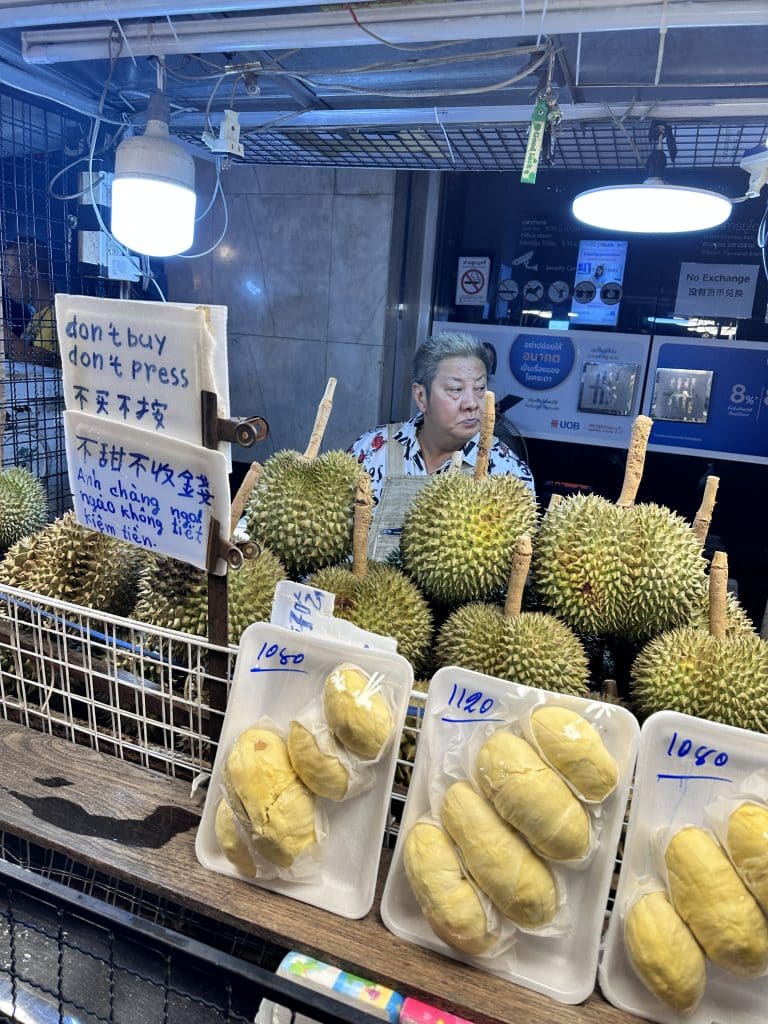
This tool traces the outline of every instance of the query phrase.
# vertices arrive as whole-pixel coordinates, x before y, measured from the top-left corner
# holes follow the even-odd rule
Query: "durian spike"
[[[552,512],[561,504],[564,499],[562,495],[555,493],[553,493],[550,498],[547,509],[547,512]]]
[[[495,423],[495,397],[492,391],[485,391],[484,408],[481,419],[481,426],[474,475],[475,480],[483,479],[487,475],[489,458],[489,452],[492,441],[493,431]]]
[[[636,418],[632,426],[631,435],[622,490],[616,505],[623,508],[628,508],[634,505],[637,493],[642,477],[648,441],[653,422],[651,418],[641,415]]]
[[[712,518],[719,482],[719,476],[707,476],[702,501],[693,523],[693,531],[697,539],[702,546],[705,544]]]
[[[719,639],[725,638],[727,617],[726,615],[727,599],[728,565],[727,556],[724,551],[716,551],[713,557],[710,569],[709,588],[709,631],[712,636]]]
[[[524,588],[532,557],[532,546],[530,534],[521,534],[515,545],[504,609],[504,618],[514,618],[520,615]]]
[[[332,409],[333,397],[337,380],[333,377],[329,377],[323,397],[319,405],[310,439],[304,454],[305,460],[312,460],[317,457]]]
[[[241,484],[232,501],[231,506],[230,533],[232,534],[244,512],[252,491],[256,484],[262,472],[262,465],[258,462],[253,462],[246,473]]]
[[[353,559],[351,573],[360,579],[367,574],[367,555],[368,537],[372,516],[372,502],[371,479],[368,473],[363,471],[360,475],[356,484],[355,495],[353,535]]]

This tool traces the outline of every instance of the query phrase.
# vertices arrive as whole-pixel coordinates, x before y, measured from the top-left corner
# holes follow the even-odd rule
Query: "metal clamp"
[[[230,569],[240,569],[246,559],[251,560],[257,557],[261,552],[261,547],[254,541],[249,539],[239,542],[226,541],[221,535],[221,525],[217,519],[211,519],[206,552],[206,565],[208,572],[213,573],[219,559],[224,559]]]
[[[219,418],[218,413],[218,400],[215,392],[201,391],[202,445],[209,449],[216,449],[220,442],[233,442],[243,447],[250,447],[258,441],[265,440],[269,435],[269,423],[262,417]]]

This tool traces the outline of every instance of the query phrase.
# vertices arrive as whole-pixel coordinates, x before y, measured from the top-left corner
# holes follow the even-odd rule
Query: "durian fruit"
[[[612,634],[632,640],[643,640],[673,626],[684,624],[696,613],[706,581],[706,565],[702,552],[704,530],[714,502],[717,478],[710,478],[694,531],[683,518],[667,508],[653,504],[634,504],[641,477],[652,420],[642,415],[634,422],[621,495],[615,506],[599,496],[573,495],[548,512],[538,531],[534,572],[535,585],[547,608],[566,621],[577,633]]]
[[[647,988],[660,1000],[679,1013],[689,1013],[699,1004],[706,985],[706,964],[704,954],[687,926],[672,906],[663,890],[646,893],[635,902],[626,917],[624,929],[624,940],[633,967]]]
[[[227,858],[241,874],[251,876],[255,874],[255,865],[245,841],[240,835],[235,815],[226,799],[221,799],[217,806],[214,825],[214,829],[217,841],[221,850]]]
[[[768,644],[753,633],[726,635],[727,557],[724,552],[715,552],[710,573],[710,630],[681,627],[662,634],[649,642],[642,650],[633,664],[630,686],[631,697],[638,712],[647,715],[659,710],[668,709],[755,731],[768,732]]]
[[[392,735],[393,719],[391,708],[376,688],[376,673],[370,677],[354,665],[345,663],[334,670],[325,680],[322,697],[324,709],[329,728],[337,740],[352,753],[365,760],[374,760],[383,752]]]
[[[476,956],[486,953],[497,939],[489,929],[486,912],[475,889],[466,876],[451,841],[440,826],[419,820],[413,827],[406,838],[404,849],[404,868],[409,882],[421,910],[431,928],[443,941],[469,955]]]
[[[558,895],[555,880],[548,865],[531,851],[527,844],[497,813],[488,801],[468,782],[458,781],[448,789],[443,799],[440,815],[443,826],[459,848],[468,873],[504,916],[523,928],[535,929],[547,926],[555,916],[558,905]]]
[[[455,470],[435,475],[417,494],[406,513],[400,546],[403,563],[408,573],[431,599],[449,605],[489,599],[502,592],[507,580],[516,540],[522,533],[531,533],[536,526],[537,512],[535,499],[529,488],[517,477],[510,475],[487,475],[488,449],[494,424],[494,395],[486,391],[482,428],[473,479]]]
[[[420,703],[414,706],[412,702],[409,706],[409,712],[405,719],[403,731],[401,735],[395,777],[395,783],[406,788],[410,785],[412,766],[416,756],[418,740],[423,719],[424,704]],[[413,684],[413,690],[427,694],[429,686],[429,680],[423,679],[416,679]]]
[[[206,572],[172,558],[154,556],[149,558],[139,580],[137,600],[132,614],[135,619],[147,624],[201,636],[208,635],[208,585]],[[285,571],[278,558],[265,548],[253,559],[246,559],[240,569],[228,571],[227,581],[229,642],[237,644],[244,629],[255,621],[269,621],[275,587],[285,576]]]
[[[726,847],[731,860],[742,878],[761,906],[764,912],[768,913],[768,806],[750,801],[744,801],[730,815],[727,828]]]
[[[323,752],[312,732],[296,720],[290,722],[287,746],[291,763],[296,773],[304,784],[316,795],[336,801],[342,801],[347,794],[350,779],[349,773],[338,757]]]
[[[45,596],[120,615],[127,615],[135,604],[138,576],[145,556],[142,549],[123,541],[82,526],[77,522],[74,512],[69,511],[36,534],[21,539],[9,549],[0,564],[0,579],[7,584]]]
[[[283,868],[290,867],[300,854],[316,843],[314,797],[297,776],[291,764],[286,744],[280,736],[268,729],[251,727],[238,736],[226,761],[223,778],[228,801],[241,826],[248,831],[255,849],[269,861]]]
[[[425,665],[430,653],[433,620],[429,605],[415,584],[395,568],[379,563],[369,563],[367,556],[367,539],[372,513],[371,482],[367,473],[361,473],[357,479],[354,522],[353,560],[351,566],[344,565],[321,569],[306,580],[308,586],[336,594],[333,614],[371,632],[393,637],[397,642],[399,653],[409,660],[417,672]]]
[[[560,773],[585,800],[599,802],[605,799],[616,787],[618,780],[618,765],[604,744],[599,734],[589,722],[571,709],[555,705],[544,705],[534,709],[530,716],[531,731],[545,760]]]
[[[362,470],[354,457],[341,451],[332,451],[317,455],[331,408],[331,398],[336,381],[331,378],[320,406],[310,442],[304,454],[289,450],[278,451],[265,462],[245,510],[248,533],[253,540],[266,546],[280,558],[290,575],[301,575],[338,562],[347,557],[351,550],[355,484]]]
[[[591,830],[589,818],[583,806],[556,772],[546,765],[528,742],[503,728],[493,733],[479,749],[476,765],[476,774],[483,793],[503,819],[524,835],[535,851],[544,857],[560,861],[581,860],[590,852]]]
[[[768,966],[768,924],[753,896],[749,892],[726,855],[709,833],[697,827],[684,827],[669,840],[664,856],[668,877],[670,895],[674,908],[689,928],[709,959],[726,971],[740,977],[755,977],[764,973]]]
[[[40,480],[24,467],[11,467],[0,472],[0,550],[5,551],[21,538],[34,533],[41,529],[47,521],[48,509],[48,501],[46,492]]]
[[[554,616],[538,612],[521,612],[522,593],[531,558],[531,538],[525,533],[516,542],[504,611],[495,605],[476,603],[465,605],[451,614],[440,631],[435,650],[436,660],[439,666],[456,665],[504,679],[548,690],[587,697],[588,665],[586,655],[580,641],[566,625]]]

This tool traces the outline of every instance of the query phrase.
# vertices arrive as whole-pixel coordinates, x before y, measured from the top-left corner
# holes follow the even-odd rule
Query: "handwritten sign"
[[[442,715],[441,720],[448,723],[459,724],[473,724],[479,721],[492,722],[504,721],[490,716],[495,706],[495,700],[478,690],[470,690],[454,682],[448,701],[452,713]]]
[[[77,519],[82,525],[158,553],[171,556],[201,568],[206,568],[206,554],[211,520],[219,521],[221,539],[229,539],[229,492],[227,462],[223,454],[171,438],[152,435],[140,429],[70,410],[64,413],[65,440],[70,482]],[[226,563],[220,558],[214,571],[222,576],[226,573]]]
[[[680,735],[674,730],[665,751],[665,755],[670,761],[668,772],[657,772],[657,780],[691,780],[732,782],[730,778],[719,773],[715,773],[715,769],[722,771],[728,763],[729,757],[727,752],[716,749],[705,743],[699,743],[694,739]]]
[[[263,642],[256,656],[256,664],[250,667],[250,673],[271,672],[291,672],[306,674],[306,669],[298,667],[303,663],[305,656],[303,652],[291,652],[285,646],[275,643]]]
[[[309,632],[322,631],[323,623],[317,619],[331,617],[334,609],[335,595],[325,591],[288,580],[278,582],[276,587],[270,620],[272,624],[278,625],[296,632]]]
[[[213,391],[218,397],[218,416],[229,416],[229,401],[226,350],[226,307],[192,306],[187,304],[143,302],[58,294],[56,298],[57,331],[61,353],[64,396],[67,409],[84,413],[105,421],[114,422],[152,432],[154,436],[174,438],[201,445],[202,429],[200,391]],[[221,444],[220,450],[228,453],[229,445]]]

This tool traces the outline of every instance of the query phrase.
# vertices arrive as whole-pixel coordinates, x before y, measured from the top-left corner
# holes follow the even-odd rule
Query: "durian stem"
[[[484,409],[481,419],[481,426],[474,475],[475,481],[485,478],[488,470],[489,454],[495,422],[495,397],[492,391],[486,391],[484,399]]]
[[[332,409],[333,397],[337,380],[333,377],[329,377],[324,394],[318,408],[314,425],[308,445],[304,453],[304,458],[311,461],[317,457]]]
[[[611,678],[607,678],[603,681],[602,690],[602,694],[603,698],[612,701],[618,700],[619,697],[618,692],[618,686],[616,680]]]
[[[263,466],[257,462],[253,462],[246,473],[241,484],[232,501],[231,506],[230,533],[234,533],[235,528],[243,514],[251,494],[261,474]]]
[[[504,618],[514,618],[520,615],[524,588],[530,566],[532,555],[532,546],[530,534],[522,534],[517,540],[514,550],[506,598],[504,608]]]
[[[716,638],[723,639],[726,635],[726,622],[728,565],[727,556],[724,551],[716,551],[713,557],[710,569],[709,588],[709,633]]]
[[[368,473],[363,471],[358,478],[355,490],[353,537],[353,552],[352,573],[355,577],[362,578],[367,574],[367,555],[368,537],[372,516],[372,502],[371,479]]]
[[[653,422],[651,418],[641,415],[636,418],[632,426],[631,436],[625,470],[625,474],[621,493],[616,503],[618,507],[628,508],[634,505],[642,476],[648,441]]]
[[[719,482],[719,476],[706,476],[705,490],[702,501],[693,523],[693,531],[697,539],[702,546],[705,544],[712,518]]]
[[[460,472],[462,468],[463,460],[463,450],[459,449],[453,453],[448,471],[449,473]]]
[[[547,512],[552,512],[561,504],[564,499],[562,495],[555,493],[553,493],[550,498],[547,509]]]

